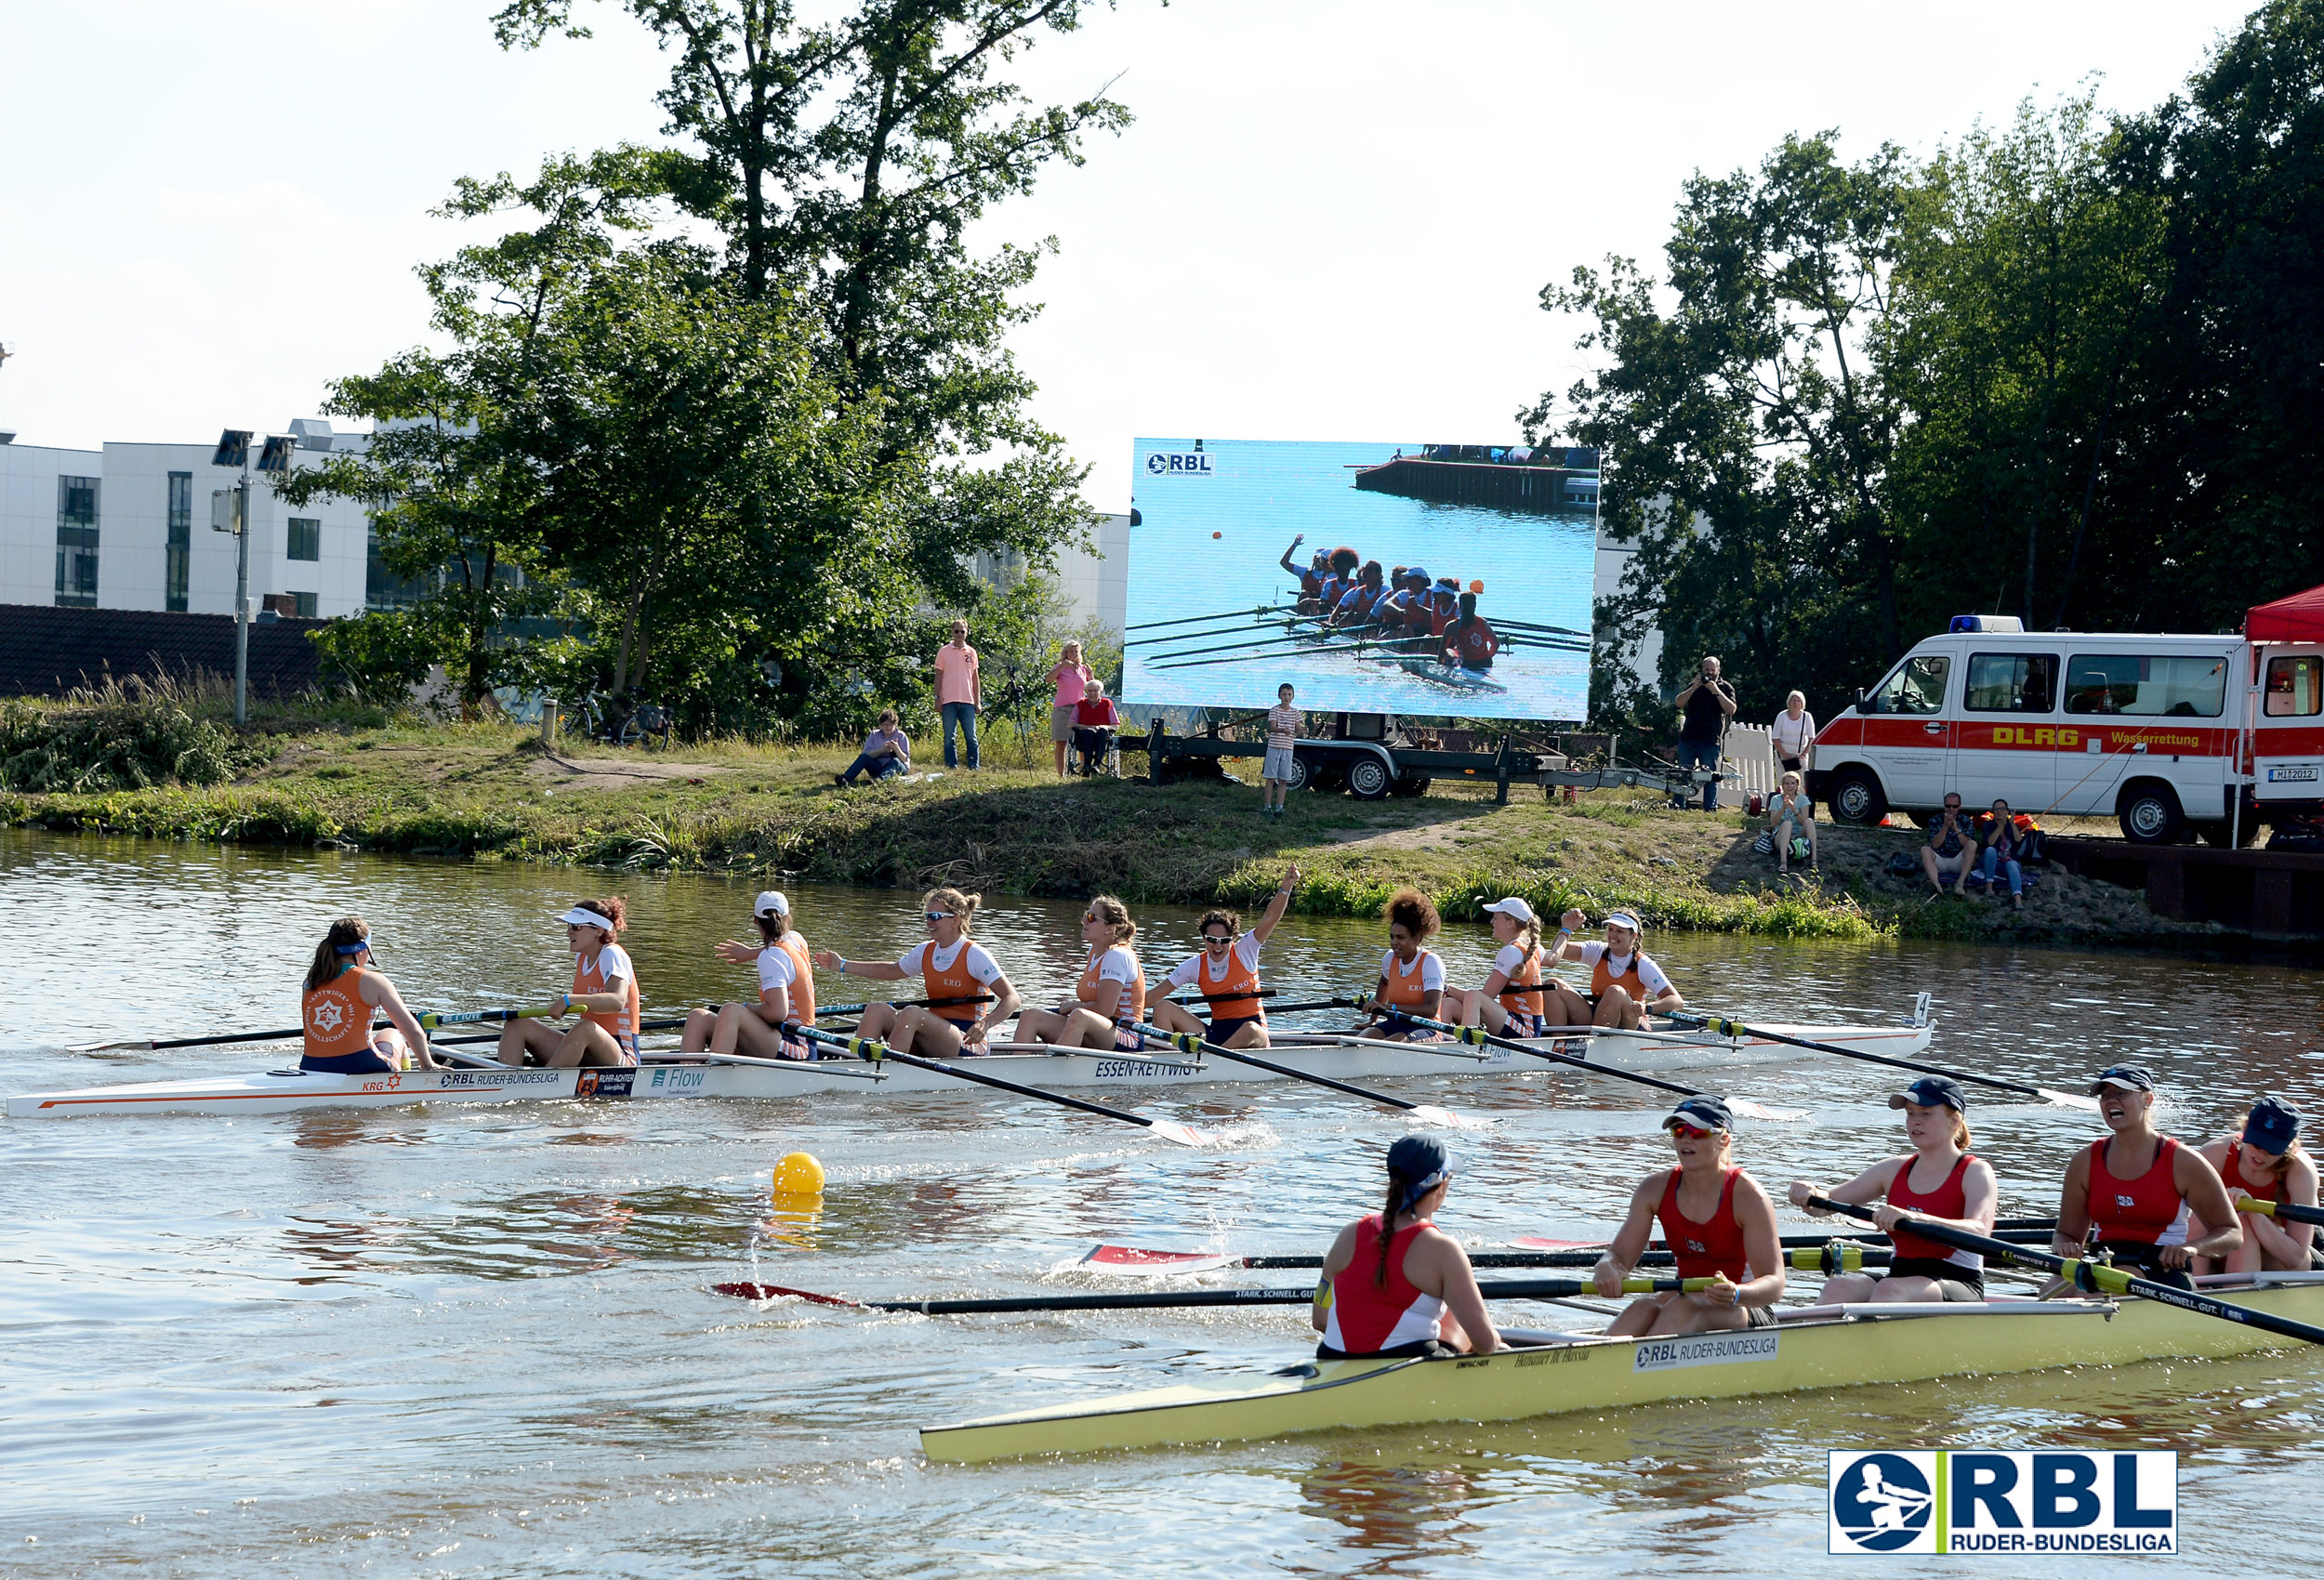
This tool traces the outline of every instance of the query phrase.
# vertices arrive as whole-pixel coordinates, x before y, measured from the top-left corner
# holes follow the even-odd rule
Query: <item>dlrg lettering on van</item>
[[[1924,639],[1818,734],[1807,788],[1841,823],[1876,824],[1888,810],[1933,814],[1951,792],[1974,813],[2000,797],[2019,813],[2115,816],[2126,838],[2145,844],[2176,843],[2190,826],[2214,844],[2249,843],[2265,823],[2324,812],[2324,643],[2251,641],[2242,637],[2025,631],[2013,617],[1959,615],[1945,634]]]

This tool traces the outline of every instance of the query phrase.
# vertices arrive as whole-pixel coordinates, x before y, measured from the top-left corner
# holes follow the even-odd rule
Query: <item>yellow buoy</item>
[[[825,1168],[816,1158],[803,1151],[784,1155],[773,1169],[772,1193],[777,1197],[816,1196],[823,1192],[825,1178]]]

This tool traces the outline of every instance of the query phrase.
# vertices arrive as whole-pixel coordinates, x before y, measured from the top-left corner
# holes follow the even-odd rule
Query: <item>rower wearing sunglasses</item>
[[[934,1058],[987,1053],[990,1029],[1016,1012],[1020,997],[990,954],[969,936],[970,924],[980,899],[951,888],[939,888],[923,895],[923,918],[930,936],[893,961],[847,959],[831,951],[818,951],[813,957],[816,968],[878,981],[902,981],[919,974],[929,1003],[900,1007],[885,1002],[867,1005],[857,1030],[864,1038],[885,1041],[893,1050]],[[990,1003],[974,1002],[990,994]]]
[[[1301,877],[1298,867],[1289,866],[1259,921],[1248,931],[1240,930],[1240,915],[1231,910],[1212,909],[1198,923],[1204,949],[1182,962],[1148,994],[1144,1007],[1148,1020],[1166,1031],[1199,1036],[1220,1047],[1261,1049],[1270,1046],[1258,973],[1259,952],[1281,920]],[[1169,996],[1190,986],[1200,996],[1209,1015],[1207,1023]]]
[[[1115,896],[1098,895],[1091,900],[1080,922],[1080,935],[1089,953],[1072,998],[1050,1009],[1025,1009],[1019,1021],[1020,1039],[1061,1046],[1133,1053],[1144,1047],[1142,1035],[1130,1028],[1147,996],[1144,974],[1132,945],[1137,929],[1124,903]]]
[[[1669,1336],[1774,1325],[1773,1307],[1784,1293],[1786,1282],[1773,1203],[1756,1180],[1730,1161],[1733,1120],[1726,1103],[1716,1096],[1699,1094],[1681,1099],[1662,1124],[1671,1139],[1678,1165],[1648,1175],[1634,1191],[1626,1220],[1592,1273],[1598,1293],[1608,1297],[1620,1294],[1622,1281],[1635,1268],[1657,1222],[1681,1279],[1710,1278],[1711,1283],[1701,1290],[1651,1294],[1633,1300],[1607,1328],[1609,1336]]]

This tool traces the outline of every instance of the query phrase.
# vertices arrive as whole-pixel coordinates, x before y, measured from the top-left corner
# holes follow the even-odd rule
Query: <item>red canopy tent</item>
[[[2324,586],[2317,586],[2248,610],[2244,632],[2248,640],[2258,642],[2303,642],[2324,641]]]

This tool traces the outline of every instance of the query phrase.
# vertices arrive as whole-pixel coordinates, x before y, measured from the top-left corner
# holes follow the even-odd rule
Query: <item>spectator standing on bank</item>
[[[1814,716],[1806,710],[1804,693],[1795,690],[1789,693],[1784,711],[1776,716],[1770,730],[1776,773],[1779,781],[1784,772],[1796,772],[1803,777],[1812,764],[1813,745],[1818,731]]]
[[[900,727],[899,715],[890,708],[879,715],[877,728],[867,737],[858,757],[844,772],[834,775],[836,783],[842,786],[851,786],[859,771],[877,781],[905,773],[910,770],[909,740]]]
[[[1050,737],[1054,750],[1055,771],[1058,777],[1067,777],[1069,748],[1077,708],[1095,672],[1083,664],[1080,645],[1076,639],[1064,642],[1060,659],[1047,678],[1054,689],[1050,717]]]
[[[1697,768],[1710,770],[1713,776],[1703,786],[1703,810],[1717,810],[1717,773],[1725,725],[1738,709],[1735,692],[1721,678],[1721,664],[1716,655],[1702,658],[1697,678],[1678,693],[1675,702],[1683,716],[1678,750],[1678,765],[1683,771]]]
[[[956,754],[956,725],[959,733],[968,769],[974,771],[981,767],[977,729],[981,702],[981,678],[977,651],[969,644],[967,622],[956,619],[952,624],[950,640],[939,649],[934,659],[935,687],[942,720],[944,762],[947,770],[960,766]]]
[[[1288,682],[1278,687],[1278,702],[1266,715],[1267,734],[1266,750],[1262,762],[1262,816],[1283,816],[1289,783],[1294,771],[1295,745],[1302,712],[1292,704],[1296,689]]]
[[[1080,767],[1083,777],[1093,776],[1109,757],[1120,718],[1112,700],[1105,695],[1100,683],[1093,678],[1086,685],[1083,698],[1076,705],[1073,742],[1081,757]]]

